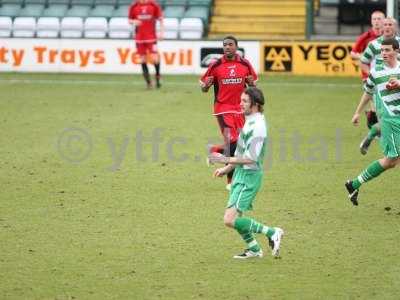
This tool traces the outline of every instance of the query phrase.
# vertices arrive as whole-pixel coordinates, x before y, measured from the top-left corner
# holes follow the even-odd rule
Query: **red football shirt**
[[[157,40],[156,31],[156,21],[162,17],[162,11],[160,6],[154,1],[151,0],[145,3],[134,2],[130,7],[129,12],[129,19],[133,19],[140,20],[142,23],[138,26],[136,26],[136,34],[135,39],[137,43],[143,43],[154,42]]]
[[[234,60],[227,60],[224,56],[211,64],[205,74],[201,77],[200,81],[205,82],[207,77],[212,76],[214,77],[214,92],[215,96],[214,103],[214,115],[217,115],[227,113],[241,113],[240,102],[240,97],[246,86],[246,77],[252,75],[255,82],[258,78],[254,70],[249,61],[237,55],[236,55]]]
[[[362,54],[368,45],[369,42],[379,37],[372,29],[370,29],[366,32],[365,32],[358,37],[355,43],[352,48],[352,51],[358,53]],[[368,74],[362,72],[362,79],[365,80],[368,78]]]

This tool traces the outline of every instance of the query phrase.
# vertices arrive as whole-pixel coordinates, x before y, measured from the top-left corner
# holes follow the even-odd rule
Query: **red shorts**
[[[139,55],[145,55],[148,53],[157,53],[157,43],[155,42],[150,42],[148,43],[136,43],[136,50]]]
[[[216,115],[217,119],[222,135],[223,135],[225,144],[227,144],[231,142],[236,142],[238,139],[240,132],[240,131],[243,127],[245,122],[245,119],[243,114],[231,113],[225,113],[227,114]]]

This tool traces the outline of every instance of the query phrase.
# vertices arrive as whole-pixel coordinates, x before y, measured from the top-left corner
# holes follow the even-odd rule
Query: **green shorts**
[[[245,169],[237,167],[234,172],[230,194],[228,203],[227,208],[235,207],[238,211],[242,212],[250,210],[254,207],[252,204],[255,198],[255,197],[261,186],[263,175],[262,171],[245,170]]]
[[[385,120],[381,120],[381,136],[380,143],[384,156],[390,158],[396,158],[400,156],[400,123]]]

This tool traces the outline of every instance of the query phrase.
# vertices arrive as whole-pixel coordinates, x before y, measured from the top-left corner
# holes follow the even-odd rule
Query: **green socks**
[[[269,227],[262,224],[258,222],[253,219],[244,217],[240,217],[235,219],[234,227],[240,234],[245,233],[262,233],[266,235],[267,237],[271,237],[275,233],[275,229],[273,227]]]
[[[367,137],[369,141],[372,141],[375,137],[379,135],[380,131],[379,124],[376,124],[372,126],[368,133]]]
[[[253,233],[262,233],[268,237],[271,238],[275,231],[274,227],[269,227],[257,222],[253,219],[244,217],[239,217],[235,219],[234,227],[238,232],[246,243],[251,251],[257,252],[261,249],[254,237]]]
[[[379,161],[375,161],[372,163],[363,171],[361,173],[357,178],[352,181],[352,185],[354,189],[359,189],[359,188],[362,184],[371,180],[374,178],[378,177],[381,173],[385,171],[385,169],[380,165]]]
[[[247,245],[248,249],[249,249],[254,252],[257,252],[261,250],[261,249],[257,241],[254,237],[252,233],[250,232],[244,233],[239,233]]]

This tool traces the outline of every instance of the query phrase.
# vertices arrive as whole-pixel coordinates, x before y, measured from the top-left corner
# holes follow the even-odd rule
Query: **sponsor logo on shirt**
[[[230,78],[226,79],[222,79],[222,84],[241,84],[243,80],[242,78]]]
[[[152,15],[144,14],[142,14],[138,16],[138,19],[141,20],[148,20],[152,19]]]

